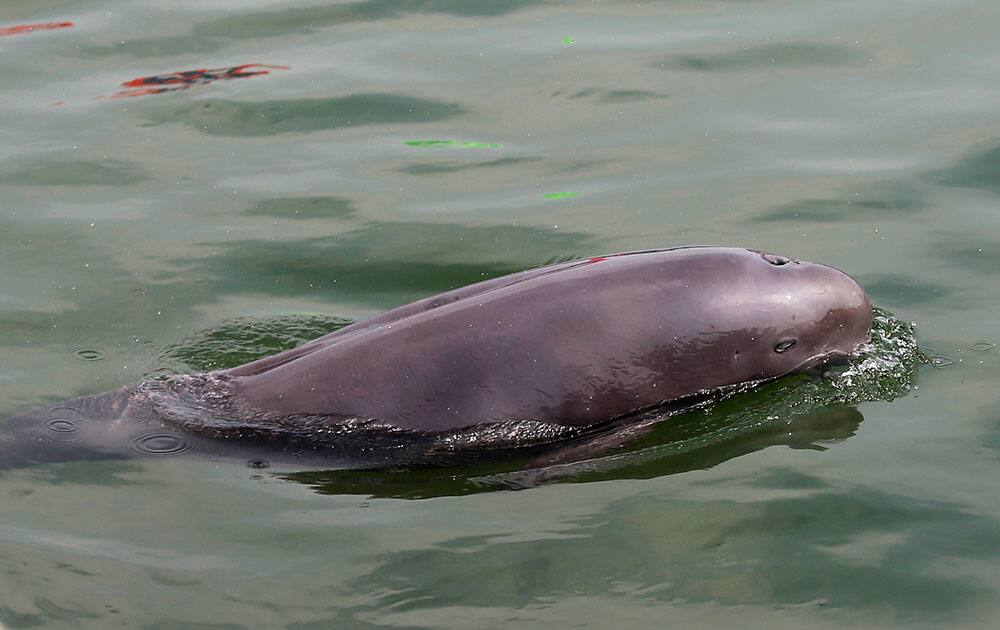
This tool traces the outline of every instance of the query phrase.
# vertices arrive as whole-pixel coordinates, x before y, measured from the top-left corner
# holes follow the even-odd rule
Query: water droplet
[[[156,433],[140,436],[132,441],[131,446],[132,450],[140,454],[149,455],[177,455],[185,452],[190,449],[190,445],[177,435],[164,433]]]
[[[80,439],[79,427],[83,419],[80,411],[75,408],[66,406],[58,406],[46,410],[45,430],[44,437],[50,440],[60,442],[72,442]]]
[[[73,352],[75,357],[83,361],[99,361],[104,359],[104,355],[101,351],[94,349],[80,349]]]
[[[55,418],[57,419],[52,419],[46,422],[46,427],[53,432],[62,433],[72,433],[77,431],[77,427],[75,423],[69,419],[65,419]]]
[[[161,380],[170,379],[171,377],[184,375],[184,372],[170,367],[162,367],[149,371],[145,375],[145,377],[150,379]]]
[[[774,351],[779,354],[787,351],[797,343],[797,340],[793,339],[781,340],[774,348]]]
[[[956,362],[947,356],[939,355],[929,357],[928,362],[932,367],[942,368],[950,366]]]
[[[979,342],[970,346],[971,350],[982,352],[991,350],[997,347],[997,343],[987,342]]]
[[[44,436],[47,440],[55,442],[74,442],[81,439],[77,424],[72,420],[64,418],[52,418],[45,422],[46,431]]]

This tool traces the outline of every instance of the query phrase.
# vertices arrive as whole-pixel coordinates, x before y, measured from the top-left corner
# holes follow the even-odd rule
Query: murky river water
[[[0,17],[0,415],[118,386],[176,367],[209,368],[215,352],[233,358],[234,331],[263,322],[244,358],[430,293],[550,261],[622,250],[693,244],[746,245],[834,265],[861,279],[876,305],[915,325],[921,348],[934,359],[919,370],[916,388],[896,400],[827,409],[803,423],[742,434],[726,444],[636,463],[629,469],[516,491],[468,486],[437,476],[284,476],[281,471],[181,458],[60,464],[4,472],[0,480],[0,623],[12,627],[662,627],[987,627],[1000,618],[1000,126],[1000,6],[971,0],[554,2],[527,0],[193,1],[3,0]]]

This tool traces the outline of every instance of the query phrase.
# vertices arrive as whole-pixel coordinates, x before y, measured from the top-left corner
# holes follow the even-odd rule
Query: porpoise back
[[[250,407],[278,415],[309,414],[371,419],[414,431],[445,431],[491,422],[528,419],[566,426],[591,425],[638,410],[729,385],[776,378],[851,351],[868,339],[872,311],[862,288],[848,276],[832,268],[745,249],[704,247],[609,255],[527,271],[428,298],[343,329],[296,349],[225,372],[235,398]]]

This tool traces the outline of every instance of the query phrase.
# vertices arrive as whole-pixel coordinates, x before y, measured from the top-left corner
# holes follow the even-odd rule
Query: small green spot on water
[[[405,142],[406,146],[425,147],[449,147],[472,148],[500,148],[503,144],[496,143],[474,142],[476,141],[467,142],[451,140],[414,140]]]
[[[574,192],[559,192],[555,193],[551,193],[543,195],[547,199],[561,199],[565,198],[574,197],[578,194]]]
[[[566,45],[570,45],[574,44],[576,40],[574,39],[570,36],[565,36],[562,41],[562,44]]]

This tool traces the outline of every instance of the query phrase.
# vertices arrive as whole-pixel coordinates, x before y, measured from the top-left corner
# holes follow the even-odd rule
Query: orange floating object
[[[75,26],[73,22],[65,21],[67,22],[54,22],[30,24],[7,27],[0,27],[0,36],[13,35],[45,30],[53,30]]]
[[[271,69],[286,70],[290,67],[285,66],[251,63],[226,68],[185,70],[163,75],[157,75],[137,78],[121,83],[122,87],[131,88],[114,94],[111,98],[123,98],[156,94],[187,89],[194,85],[210,83],[216,81],[237,79],[269,74]]]

